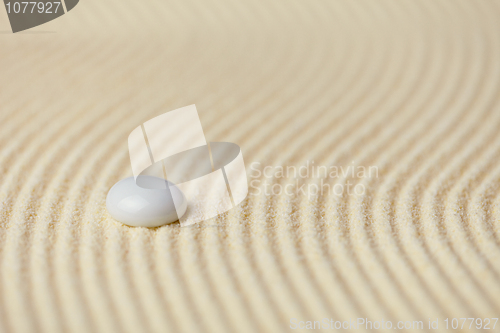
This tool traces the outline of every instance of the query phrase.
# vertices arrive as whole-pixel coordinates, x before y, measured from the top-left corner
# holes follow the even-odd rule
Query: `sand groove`
[[[372,320],[423,320],[459,317],[496,317],[500,308],[500,1],[337,1],[267,0],[109,1],[85,0],[66,16],[30,31],[14,35],[1,32],[0,65],[0,332],[288,332],[291,318],[306,320],[368,318]],[[133,229],[112,221],[105,209],[106,193],[115,182],[131,174],[127,149],[127,135],[139,124],[163,112],[196,102],[207,140],[237,142],[242,148],[250,181],[260,181],[242,205],[204,224],[183,228],[176,224],[153,229]],[[315,166],[377,166],[379,177],[366,178],[349,175],[323,179],[328,185],[363,185],[364,194],[263,194],[265,181],[276,186],[322,185],[318,177],[257,177],[250,166],[303,166],[314,161]],[[9,30],[7,16],[0,10],[1,31]]]

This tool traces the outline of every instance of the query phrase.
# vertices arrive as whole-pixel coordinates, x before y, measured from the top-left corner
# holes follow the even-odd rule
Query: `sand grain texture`
[[[288,332],[291,318],[306,320],[368,318],[372,320],[423,320],[426,326],[429,318],[500,317],[500,2],[492,1],[187,0],[179,1],[83,0],[71,12],[57,20],[12,36],[5,11],[0,13],[0,332]],[[275,166],[302,166],[308,161],[327,166],[377,166],[380,176],[368,178],[346,176],[327,180],[328,184],[361,184],[367,189],[363,195],[325,195],[309,200],[307,195],[251,195],[238,208],[205,223],[183,229],[177,224],[152,229],[130,228],[113,221],[105,210],[105,196],[114,183],[131,174],[126,138],[135,127],[161,113],[196,103],[207,140],[234,142],[241,146],[250,177],[252,162]],[[295,187],[297,178],[273,178],[266,181]],[[299,179],[299,184],[320,184],[320,178]]]

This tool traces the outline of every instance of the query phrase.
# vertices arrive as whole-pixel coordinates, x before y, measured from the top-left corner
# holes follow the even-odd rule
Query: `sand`
[[[12,35],[5,11],[0,9],[0,332],[292,332],[290,321],[339,320],[405,321],[439,319],[467,317],[498,317],[500,306],[500,1],[481,1],[187,0],[179,1],[85,0],[63,17],[23,33]],[[105,208],[105,196],[113,184],[131,174],[127,143],[128,134],[143,122],[165,112],[196,103],[207,140],[233,142],[241,146],[249,179],[255,187],[242,205],[214,219],[183,229],[178,223],[153,229],[127,227],[111,219]],[[313,161],[315,166],[377,167],[378,176],[303,177],[255,176],[266,166],[302,166]],[[352,184],[364,188],[363,193],[310,195],[314,185],[309,192],[264,194],[264,183],[295,189],[323,182],[331,186]]]

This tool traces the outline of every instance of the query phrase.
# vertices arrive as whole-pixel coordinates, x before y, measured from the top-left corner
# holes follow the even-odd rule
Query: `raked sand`
[[[439,332],[445,332],[444,319],[500,317],[500,1],[482,1],[186,0],[178,1],[82,0],[76,8],[56,21],[12,36],[4,9],[0,15],[0,332],[288,332],[292,317],[299,321],[330,319],[338,320],[405,321],[423,320],[426,331],[429,318],[440,321]],[[153,229],[127,227],[112,220],[105,209],[106,192],[119,180],[131,175],[126,137],[135,127],[161,113],[196,103],[207,140],[234,142],[242,147],[252,193],[240,206],[219,217],[185,229],[177,223]],[[378,176],[301,177],[257,174],[266,166],[301,166],[314,161],[314,166],[377,167]],[[333,186],[352,184],[364,189],[363,193],[286,194],[278,189],[322,184]],[[274,186],[275,194],[263,195],[265,181]]]

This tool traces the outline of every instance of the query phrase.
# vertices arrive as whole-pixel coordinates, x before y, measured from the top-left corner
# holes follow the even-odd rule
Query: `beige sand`
[[[24,33],[11,35],[5,11],[0,10],[0,286],[0,332],[281,332],[290,330],[290,319],[305,320],[369,318],[373,320],[422,320],[461,317],[498,317],[500,313],[500,1],[488,1],[184,0],[180,1],[84,0],[69,15]],[[105,209],[106,193],[115,182],[131,174],[126,136],[139,124],[159,114],[195,102],[208,140],[235,142],[241,146],[250,176],[252,161],[274,166],[299,166],[310,161],[327,166],[377,166],[380,177],[328,179],[330,185],[352,182],[366,187],[365,195],[325,195],[318,198],[252,195],[237,209],[198,226],[182,228],[177,224],[151,229],[124,227],[110,218]],[[272,183],[297,186],[295,178],[274,178]],[[308,178],[303,184],[319,184],[319,178]]]

